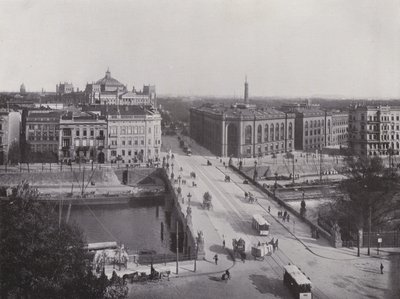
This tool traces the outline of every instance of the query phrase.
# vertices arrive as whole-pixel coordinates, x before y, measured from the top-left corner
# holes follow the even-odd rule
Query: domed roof
[[[117,80],[111,77],[111,72],[110,74],[109,68],[106,73],[104,78],[100,79],[95,83],[101,85],[114,86],[125,86]]]

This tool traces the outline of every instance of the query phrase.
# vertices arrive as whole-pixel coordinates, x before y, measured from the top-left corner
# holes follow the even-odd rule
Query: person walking
[[[225,239],[223,239],[222,245],[223,243],[223,248],[225,248]]]
[[[278,239],[276,239],[275,246],[277,250],[278,248]]]
[[[271,209],[269,205],[268,207],[268,213],[269,211],[269,214]]]
[[[291,221],[290,220],[290,216],[291,215],[287,214],[287,222]]]
[[[215,262],[216,266],[218,263],[218,256],[216,253],[214,257]]]
[[[382,263],[380,265],[381,274],[383,274],[383,271],[384,267]]]

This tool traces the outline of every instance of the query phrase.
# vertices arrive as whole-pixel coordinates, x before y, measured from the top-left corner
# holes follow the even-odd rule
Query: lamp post
[[[195,251],[194,266],[194,272],[196,272],[197,268],[197,264],[198,248],[198,242],[196,239],[195,244]]]
[[[258,175],[257,170],[257,161],[254,161],[254,169],[253,180],[256,181]]]
[[[274,198],[276,194],[277,184],[277,180],[278,174],[279,173],[275,172],[275,177],[274,192]]]

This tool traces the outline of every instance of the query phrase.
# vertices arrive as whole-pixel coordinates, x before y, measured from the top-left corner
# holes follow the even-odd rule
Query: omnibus
[[[284,266],[284,278],[283,276],[284,283],[290,290],[293,295],[297,298],[312,298],[312,294],[311,289],[312,285],[310,280],[296,265],[288,265]]]
[[[252,227],[257,230],[260,235],[268,235],[269,233],[269,231],[270,223],[265,220],[260,214],[257,214],[253,215],[252,223]]]

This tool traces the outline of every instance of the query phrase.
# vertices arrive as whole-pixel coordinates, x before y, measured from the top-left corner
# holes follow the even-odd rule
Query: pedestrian
[[[382,263],[380,265],[381,274],[383,274],[383,271],[384,267]]]
[[[278,239],[276,239],[275,246],[277,250],[278,248]]]
[[[268,207],[268,213],[269,211],[269,214],[271,209],[269,205]]]
[[[291,221],[290,220],[290,216],[291,215],[287,214],[287,222]]]
[[[224,238],[222,244],[223,242],[223,248],[225,248],[225,240]]]
[[[216,266],[218,263],[218,256],[216,253],[214,257],[215,262]]]
[[[283,221],[284,223],[286,219],[286,215],[284,213],[283,217]]]
[[[284,216],[284,220],[285,219],[287,215],[287,211],[284,211],[283,218]]]

